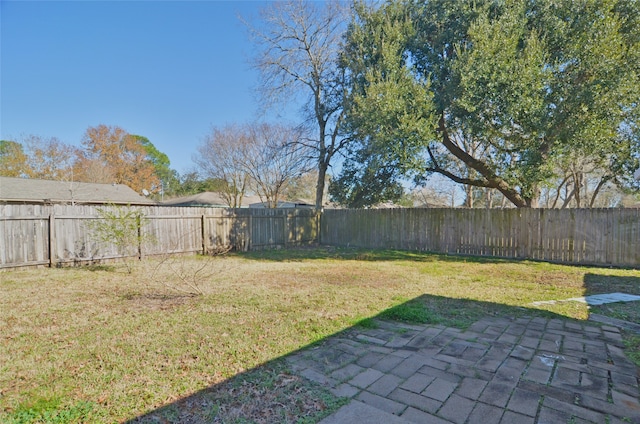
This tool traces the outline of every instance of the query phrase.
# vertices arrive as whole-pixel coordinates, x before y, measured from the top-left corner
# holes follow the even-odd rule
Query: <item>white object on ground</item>
[[[640,301],[640,296],[622,293],[610,293],[608,294],[602,294],[558,300],[532,302],[532,305],[539,306],[539,305],[552,304],[559,302],[573,301],[578,302],[585,303],[591,306],[600,305],[608,303],[637,301]]]
[[[556,360],[565,360],[564,356],[545,354],[538,356],[540,360],[545,366],[552,367],[554,366]]]
[[[566,299],[570,301],[575,301],[585,303],[589,305],[600,305],[608,303],[637,301],[640,300],[640,296],[627,294],[623,293],[612,293],[608,294],[604,294],[594,295],[583,297],[574,298]]]

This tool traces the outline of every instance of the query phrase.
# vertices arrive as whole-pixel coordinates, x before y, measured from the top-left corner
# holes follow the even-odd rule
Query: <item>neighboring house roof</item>
[[[228,208],[229,206],[227,202],[221,194],[216,192],[211,192],[204,192],[193,195],[176,198],[165,201],[159,204],[165,206],[182,206],[205,207],[213,207]],[[258,201],[260,200],[256,196],[244,196],[241,203],[241,207],[248,207],[250,203]]]
[[[54,203],[77,204],[121,204],[144,205],[153,205],[155,202],[140,195],[125,184],[107,184],[29,179],[20,178],[0,177],[0,203]]]
[[[218,193],[210,192],[203,192],[198,194],[175,198],[161,202],[160,206],[196,206],[219,207],[228,207],[226,201]]]
[[[276,208],[314,208],[315,204],[312,203],[303,199],[293,199],[295,200],[279,201]],[[267,208],[266,202],[258,201],[249,205],[250,208]]]
[[[445,201],[441,201],[437,199],[436,199],[432,201],[427,200],[423,201],[416,201],[413,203],[413,207],[416,208],[449,208],[452,206]]]
[[[371,209],[390,209],[401,208],[403,207],[392,202],[381,202],[383,203],[379,203],[371,207]]]

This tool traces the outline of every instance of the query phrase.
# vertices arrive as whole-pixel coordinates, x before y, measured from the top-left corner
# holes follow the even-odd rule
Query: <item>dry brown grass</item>
[[[25,269],[0,274],[0,420],[15,420],[27,411],[50,410],[77,412],[98,422],[112,422],[131,418],[228,379],[344,329],[407,300],[422,296],[435,319],[464,326],[485,313],[536,314],[529,304],[536,300],[560,299],[584,295],[589,276],[610,275],[609,287],[619,279],[638,279],[639,273],[632,270],[605,270],[534,263],[465,259],[413,253],[317,249],[298,252],[267,252],[210,259],[190,257],[181,259],[186,267],[199,268],[205,260],[209,277],[198,283],[203,295],[190,296],[170,288],[180,284],[173,271],[151,259],[136,264],[131,275],[117,265],[97,268]],[[545,306],[546,311],[583,320],[589,313],[583,304],[565,303]]]

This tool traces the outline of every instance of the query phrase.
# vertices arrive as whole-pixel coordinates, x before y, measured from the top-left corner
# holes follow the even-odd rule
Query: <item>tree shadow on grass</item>
[[[337,398],[326,388],[291,372],[283,358],[278,358],[258,367],[235,376],[221,383],[207,388],[196,393],[131,420],[127,423],[275,423],[296,423],[300,422],[313,423],[330,414],[346,403],[345,399]]]
[[[617,292],[640,295],[640,271],[638,271],[638,276],[623,276],[588,273],[584,276],[584,282],[585,292],[588,294],[596,294]]]
[[[589,312],[591,319],[619,326],[623,329],[623,339],[627,356],[640,367],[640,301],[610,303],[589,306]],[[620,293],[640,296],[640,271],[637,276],[621,276],[605,274],[588,273],[584,277],[585,296],[612,293]]]
[[[585,275],[584,280],[585,296],[601,294],[616,293],[620,293],[640,296],[640,271],[638,276],[622,276],[590,273]],[[589,310],[590,314],[596,314],[629,322],[635,324],[640,325],[640,301],[634,301],[630,302],[622,302],[608,303],[600,305],[590,305]]]
[[[520,263],[525,260],[513,258],[502,258],[466,255],[451,255],[422,251],[356,248],[357,247],[340,247],[321,245],[312,245],[310,246],[287,249],[269,249],[240,253],[235,253],[246,259],[252,260],[282,262],[290,262],[314,260],[338,260],[377,261],[402,261],[425,262],[463,262],[484,264]]]
[[[374,316],[362,320],[351,327],[282,357],[278,358],[172,403],[130,420],[128,424],[143,423],[316,423],[346,403],[350,399],[337,397],[327,387],[298,375],[290,369],[286,358],[313,350],[315,346],[327,344],[336,339],[356,339],[361,332],[378,331],[381,324],[386,328],[380,337],[385,337],[389,328],[398,328],[391,333],[402,336],[404,330],[401,323],[410,324],[436,325],[464,329],[481,319],[492,316],[509,318],[528,317],[539,317],[569,319],[563,316],[542,310],[505,306],[500,304],[463,299],[455,299],[430,295],[424,295],[407,300]],[[345,359],[328,357],[328,361]]]
[[[379,249],[311,244],[311,245],[290,247],[283,249],[278,248],[257,250],[246,252],[237,251],[233,253],[245,259],[253,260],[283,262],[292,262],[314,260],[346,260],[369,261],[407,261],[427,263],[432,262],[448,262],[478,264],[515,264],[529,262],[571,267],[594,268],[606,268],[606,265],[576,264],[550,260],[542,260],[527,258],[484,256],[473,255],[462,253],[442,253],[423,250],[411,250]],[[616,269],[638,269],[638,265],[634,267],[622,266],[612,266]]]

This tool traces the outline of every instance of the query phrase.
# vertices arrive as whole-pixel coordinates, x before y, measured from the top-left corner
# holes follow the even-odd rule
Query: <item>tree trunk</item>
[[[602,188],[612,177],[608,175],[601,178],[592,195],[589,205],[590,208],[593,208],[595,203],[596,198]]]
[[[464,206],[467,208],[473,208],[474,206],[474,196],[473,187],[470,185],[465,185],[465,192],[466,196]]]
[[[459,147],[450,139],[447,128],[445,123],[444,112],[440,115],[439,126],[439,130],[442,135],[442,143],[447,150],[464,163],[468,167],[475,170],[486,179],[487,183],[485,187],[494,188],[498,190],[517,207],[536,207],[531,205],[531,199],[524,199],[517,190],[509,185],[506,181],[494,173],[494,171],[485,163],[478,159],[473,157]],[[535,201],[537,206],[537,197]]]
[[[530,197],[525,199],[526,201],[526,207],[533,208],[538,208],[539,206],[540,197],[541,191],[539,187],[533,187],[532,192],[533,190],[533,195]]]
[[[319,133],[318,158],[318,178],[316,186],[315,210],[319,212],[323,209],[323,201],[325,181],[326,174],[330,158],[327,157],[327,147],[325,143],[326,131],[326,121],[321,114],[319,114],[318,99],[316,99],[316,117],[318,125]]]
[[[327,170],[327,163],[322,159],[320,159],[318,165],[318,177],[316,187],[316,192],[315,207],[316,211],[321,211],[323,207],[323,200],[326,174]]]
[[[575,191],[576,208],[581,208],[582,206],[582,201],[581,192],[583,184],[583,174],[579,172],[578,173],[574,173]]]

